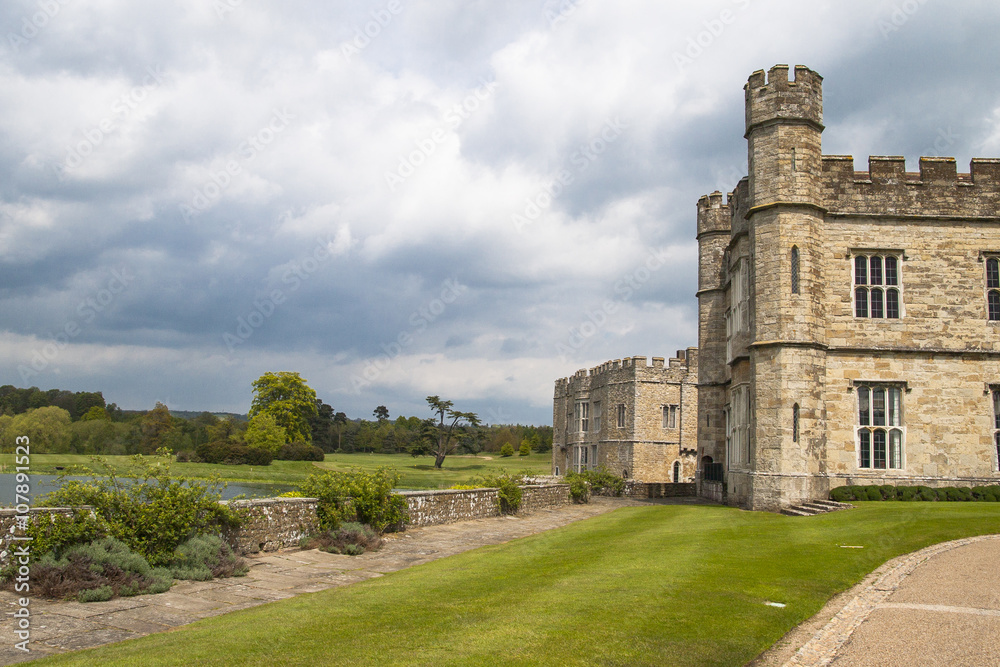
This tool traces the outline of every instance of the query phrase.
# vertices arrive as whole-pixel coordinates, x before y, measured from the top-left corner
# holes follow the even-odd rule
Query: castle
[[[642,355],[608,362],[589,370],[580,370],[574,376],[556,380],[553,417],[553,448],[552,471],[556,475],[604,466],[617,475],[639,482],[693,483],[697,465],[698,351],[691,348],[680,352],[667,362],[661,357],[654,357],[650,366]]]
[[[808,499],[825,498],[832,487],[847,484],[975,485],[1000,481],[1000,160],[973,159],[969,173],[958,174],[953,158],[920,158],[918,172],[907,172],[903,157],[871,157],[867,171],[856,172],[852,156],[822,156],[823,108],[821,76],[799,65],[790,81],[787,65],[752,73],[744,89],[749,173],[724,200],[720,191],[700,198],[697,209],[697,237],[699,244],[698,453],[699,493],[750,509],[772,510]]]

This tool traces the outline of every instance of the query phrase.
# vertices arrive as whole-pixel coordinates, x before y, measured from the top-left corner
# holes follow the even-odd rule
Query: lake
[[[227,500],[239,495],[245,495],[252,498],[273,497],[294,489],[291,485],[247,483],[236,483],[230,482],[226,488],[222,490],[222,499]],[[29,497],[33,498],[56,489],[59,485],[59,476],[54,475],[32,474],[30,478],[30,490]],[[0,474],[0,506],[12,507],[16,502],[16,474]],[[92,478],[81,476],[66,476],[64,480],[73,480],[88,481]]]

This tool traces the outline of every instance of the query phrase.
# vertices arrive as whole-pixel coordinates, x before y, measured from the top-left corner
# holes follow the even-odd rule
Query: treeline
[[[8,385],[0,387],[0,439],[4,451],[12,451],[16,436],[29,436],[33,452],[114,455],[152,454],[162,447],[168,448],[186,460],[223,461],[242,457],[247,441],[248,422],[242,416],[222,418],[205,411],[190,418],[182,418],[160,403],[149,411],[124,411],[113,403],[107,404],[101,392],[73,392],[62,390],[21,389]],[[434,437],[433,420],[415,417],[383,418],[374,420],[350,419],[344,414],[317,398],[315,415],[308,418],[311,441],[290,443],[275,458],[321,458],[320,452],[404,453],[421,450],[421,442]],[[510,444],[516,452],[525,441],[536,452],[550,451],[552,444],[552,426],[492,425],[466,429],[458,434],[457,454],[498,453],[505,444]]]

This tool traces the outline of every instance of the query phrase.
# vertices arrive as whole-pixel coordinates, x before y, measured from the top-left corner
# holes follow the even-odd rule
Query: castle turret
[[[822,77],[807,68],[796,66],[794,80],[789,80],[787,65],[776,65],[765,76],[762,70],[751,75],[745,89],[749,174],[747,222],[750,255],[749,334],[750,437],[745,485],[751,508],[768,509],[774,498],[803,499],[822,496],[825,491],[801,481],[820,472],[825,456],[824,403],[817,388],[824,386],[826,365],[825,282],[820,271],[823,249],[820,235],[826,212],[822,192]],[[734,377],[740,375],[738,366],[733,366]]]

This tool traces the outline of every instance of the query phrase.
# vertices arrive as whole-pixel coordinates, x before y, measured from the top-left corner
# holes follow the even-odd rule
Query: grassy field
[[[398,488],[413,489],[435,489],[468,482],[477,475],[498,471],[502,468],[515,471],[525,471],[535,474],[549,474],[552,453],[534,453],[525,457],[516,456],[505,458],[490,455],[470,456],[448,456],[441,471],[433,468],[433,457],[413,457],[407,454],[327,454],[324,463],[275,461],[268,467],[195,463],[171,463],[171,471],[178,476],[193,479],[207,479],[216,474],[227,482],[262,482],[280,484],[298,484],[309,475],[323,469],[347,471],[356,466],[370,471],[379,466],[393,467],[402,474]],[[36,474],[58,474],[57,467],[67,468],[74,465],[91,465],[90,457],[83,455],[31,454],[31,471]],[[127,469],[131,456],[108,456],[104,457],[116,470],[123,471]],[[13,454],[4,454],[1,461],[8,472],[13,472]]]
[[[712,506],[656,506],[627,508],[559,529],[492,547],[486,547],[343,588],[303,596],[202,621],[171,632],[38,662],[42,665],[317,665],[350,664],[407,665],[743,665],[814,613],[836,592],[846,589],[888,559],[941,541],[1000,531],[1000,503],[859,503],[859,508],[805,519]],[[766,601],[785,603],[784,609],[767,606]]]

